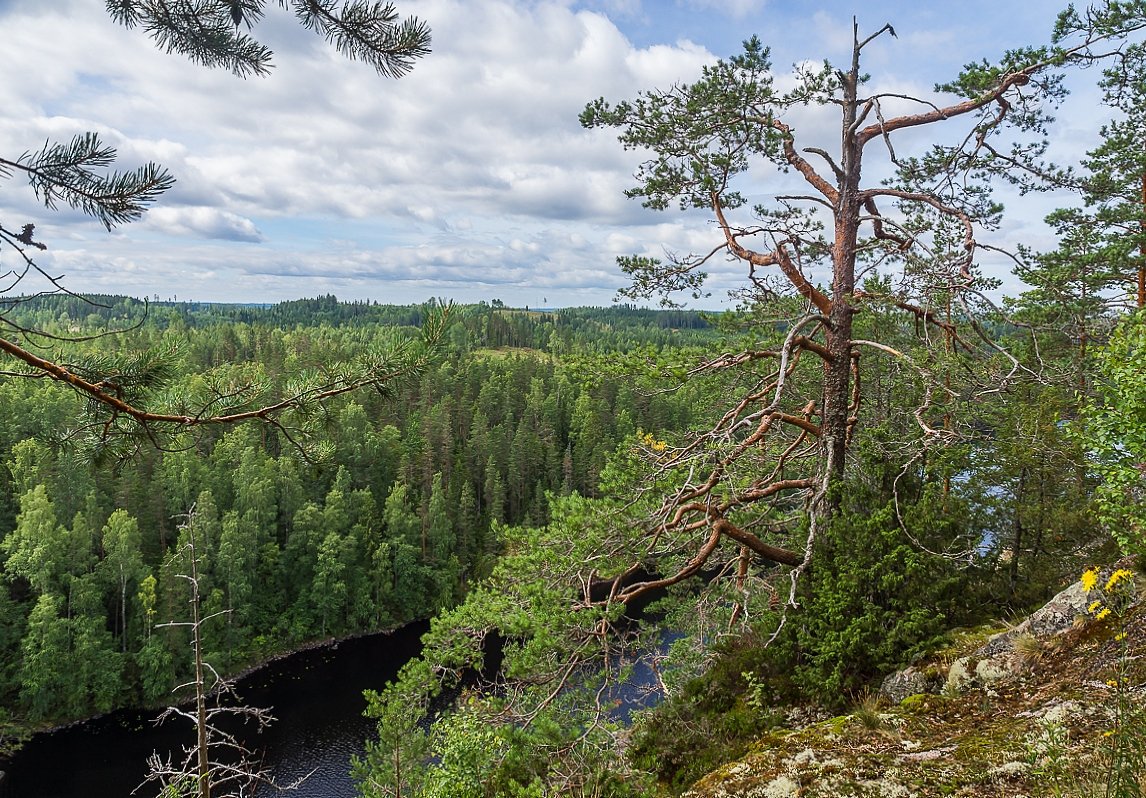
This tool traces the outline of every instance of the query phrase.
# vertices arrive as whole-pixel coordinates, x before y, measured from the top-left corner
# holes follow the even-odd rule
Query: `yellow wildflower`
[[[642,445],[658,453],[665,451],[667,447],[667,443],[663,440],[659,440],[651,433],[638,429],[637,434],[638,439]]]
[[[1110,679],[1112,680],[1106,680],[1106,685],[1110,687],[1117,687],[1118,683],[1117,680]]]
[[[1116,635],[1115,638],[1116,641],[1122,641],[1126,639],[1127,635],[1125,631],[1123,631]]]
[[[1111,614],[1111,610],[1108,608],[1103,608],[1095,617],[1096,620],[1099,621],[1103,620]]]
[[[1133,573],[1126,569],[1118,569],[1112,573],[1105,585],[1105,590],[1110,591],[1122,580],[1131,580],[1133,577]]]
[[[1102,604],[1101,600],[1096,599],[1089,604],[1086,611],[1090,614],[1094,614]]]
[[[1084,592],[1089,593],[1097,585],[1099,577],[1099,573],[1097,568],[1092,568],[1085,571],[1084,572],[1081,577],[1081,584]]]

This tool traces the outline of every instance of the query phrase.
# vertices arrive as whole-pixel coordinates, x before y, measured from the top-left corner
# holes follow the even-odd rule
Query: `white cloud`
[[[399,12],[425,18],[433,28],[433,52],[400,81],[382,80],[364,65],[343,59],[273,4],[255,32],[276,49],[276,68],[269,78],[243,81],[158,51],[142,33],[118,27],[90,0],[0,2],[0,27],[22,32],[0,49],[0,74],[19,77],[0,82],[0,155],[9,156],[94,128],[119,149],[125,169],[153,159],[167,166],[179,181],[144,224],[123,227],[112,236],[75,212],[46,213],[16,178],[0,185],[0,219],[34,220],[77,289],[150,294],[177,285],[181,295],[215,299],[288,298],[334,290],[342,296],[417,300],[431,294],[427,280],[462,294],[495,285],[526,299],[540,286],[554,302],[608,301],[623,279],[613,263],[616,254],[707,251],[716,239],[703,214],[650,213],[622,195],[642,154],[623,150],[609,131],[584,131],[576,119],[585,103],[601,95],[614,101],[691,78],[756,29],[775,45],[780,80],[796,58],[838,57],[850,45],[851,12],[831,1],[820,15],[761,0],[679,0],[673,3],[554,0],[398,0]],[[957,21],[888,1],[873,6],[864,27],[874,30],[891,10],[909,20],[891,19],[902,38],[871,46],[877,89],[928,92],[934,79],[924,68],[943,55],[945,68],[989,51],[982,31],[991,32],[989,3]],[[798,177],[775,178],[758,170],[742,180],[754,202],[800,185]],[[833,108],[791,114],[792,124],[833,144]],[[1087,147],[1087,125],[1075,121],[1060,135],[1075,153]],[[744,272],[716,258],[710,268],[716,283],[733,283]],[[962,56],[955,45],[970,40],[984,46]]]
[[[213,208],[201,207],[157,207],[146,216],[145,227],[150,230],[177,236],[191,236],[214,239],[249,242],[259,242],[265,239],[251,220],[232,213]]]

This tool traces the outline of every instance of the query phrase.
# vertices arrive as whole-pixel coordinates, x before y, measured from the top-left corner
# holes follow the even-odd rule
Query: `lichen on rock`
[[[879,695],[885,705],[876,728],[863,724],[860,713],[818,720],[814,712],[790,713],[790,720],[808,719],[760,739],[747,757],[700,780],[686,795],[690,798],[857,798],[1024,798],[1043,795],[1049,767],[1065,768],[1073,778],[1090,779],[1100,758],[1103,735],[1110,722],[1109,690],[1103,687],[1118,656],[1129,656],[1139,663],[1139,684],[1146,676],[1146,612],[1136,603],[1123,620],[1123,637],[1101,622],[1077,623],[1078,613],[1085,613],[1084,594],[1075,582],[1019,626],[996,630],[972,629],[958,636],[958,645],[885,679]],[[1026,656],[1015,641],[1024,635],[1038,637],[1037,656]],[[1127,654],[1120,646],[1128,639],[1134,648]]]

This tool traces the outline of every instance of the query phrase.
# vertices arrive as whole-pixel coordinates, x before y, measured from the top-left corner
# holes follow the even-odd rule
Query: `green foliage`
[[[1103,573],[1093,566],[1082,573],[1080,584],[1088,601],[1086,625],[1111,642],[1116,650],[1114,657],[1096,657],[1095,667],[1104,681],[1092,680],[1091,689],[1098,692],[1105,711],[1096,714],[1101,730],[1095,752],[1081,759],[1072,747],[1073,732],[1063,720],[1045,718],[1039,733],[1028,740],[1028,758],[1047,795],[1063,798],[1140,798],[1146,785],[1146,709],[1132,696],[1141,679],[1134,636],[1140,632],[1130,615],[1141,597],[1135,573],[1128,569],[1118,568]]]
[[[107,10],[113,19],[129,28],[142,28],[155,42],[156,46],[169,52],[179,52],[201,65],[224,68],[241,77],[270,74],[272,51],[243,30],[249,30],[264,17],[266,0],[181,0],[172,7],[159,3],[136,0],[107,0]],[[321,0],[317,2],[291,2],[291,7],[303,27],[318,34],[349,58],[366,62],[384,77],[400,77],[411,70],[414,60],[429,53],[430,31],[427,25],[416,18],[400,19],[393,5],[357,0],[345,3]]]
[[[1118,656],[1110,668],[1112,677],[1105,681],[1113,706],[1109,729],[1103,734],[1105,743],[1101,758],[1104,772],[1104,798],[1142,798],[1146,781],[1146,710],[1132,693],[1141,679],[1130,635],[1140,633],[1130,627],[1129,610],[1142,598],[1135,574],[1130,569],[1119,568],[1110,573],[1101,589],[1096,582],[1097,568],[1083,574],[1082,587],[1092,601],[1088,608],[1098,622],[1109,621],[1114,627],[1114,640],[1118,645]]]
[[[488,574],[502,548],[501,522],[544,521],[552,508],[548,493],[593,492],[620,430],[639,425],[656,429],[687,423],[697,402],[696,395],[649,396],[603,351],[630,351],[637,361],[685,335],[714,336],[699,314],[616,308],[535,313],[478,305],[459,311],[467,345],[391,389],[398,397],[360,393],[331,399],[307,423],[330,444],[330,462],[307,462],[284,435],[249,424],[205,432],[180,451],[139,450],[131,459],[110,463],[84,459],[59,433],[82,425],[84,410],[65,389],[42,382],[0,377],[0,462],[0,528],[5,656],[0,658],[0,690],[18,723],[35,717],[61,719],[112,703],[163,700],[173,685],[188,680],[186,632],[154,626],[186,612],[185,586],[168,554],[181,543],[171,520],[196,506],[204,611],[227,613],[202,632],[216,666],[235,669],[309,640],[388,628],[454,604],[477,576]],[[154,305],[145,324],[121,336],[68,344],[68,359],[124,374],[161,371],[175,393],[191,394],[205,386],[258,381],[270,386],[301,369],[369,358],[378,339],[415,336],[430,309],[338,302],[331,297],[270,307]],[[93,306],[71,296],[32,300],[13,309],[15,319],[47,330],[101,332],[143,307],[132,299],[112,298]],[[74,685],[57,684],[48,665],[68,660],[35,654],[53,646],[58,632],[108,654],[106,670],[83,672]],[[527,351],[496,353],[485,347],[500,339],[563,348],[568,363]],[[38,604],[59,599],[59,622],[42,606],[31,629],[27,622]],[[162,353],[158,360],[131,360],[130,352]],[[146,381],[131,384],[134,397],[153,391]],[[308,324],[309,312],[325,323]]]
[[[611,723],[600,729],[582,729],[568,723],[569,701],[563,701],[535,716],[527,726],[513,726],[498,722],[489,705],[481,701],[463,702],[435,726],[432,755],[439,757],[436,766],[428,771],[425,786],[419,794],[431,798],[484,798],[488,796],[516,796],[528,798],[558,795],[589,797],[631,798],[647,795],[651,785],[646,777],[633,771],[616,752],[607,733]]]
[[[57,521],[53,506],[43,485],[38,485],[20,498],[21,511],[16,520],[16,529],[2,540],[3,551],[6,555],[5,569],[10,578],[19,577],[26,579],[33,589],[42,594],[52,590],[63,591],[69,572],[69,537],[67,529]]]
[[[108,711],[115,706],[122,688],[121,678],[122,658],[114,649],[111,636],[103,626],[103,620],[87,602],[82,602],[69,618],[63,597],[46,592],[38,600],[27,620],[27,631],[21,644],[20,699],[30,718],[35,721],[82,716],[88,713]]]
[[[681,688],[653,710],[638,717],[634,725],[631,757],[635,765],[652,774],[675,794],[684,790],[697,779],[722,764],[743,755],[754,740],[770,729],[783,724],[782,702],[794,696],[782,670],[786,664],[768,644],[776,618],[770,615],[743,634],[725,638],[712,647],[710,663],[702,674],[687,681]]]
[[[642,198],[644,206],[662,210],[677,201],[681,208],[711,208],[713,191],[724,191],[733,176],[747,170],[750,156],[761,155],[778,160],[782,136],[769,123],[775,108],[790,103],[774,93],[769,52],[755,36],[744,43],[744,52],[728,60],[704,67],[699,81],[669,90],[644,92],[637,100],[611,105],[601,98],[589,104],[579,118],[586,128],[621,127],[620,141],[626,149],[655,149],[661,156],[643,163],[636,174],[639,185],[625,193],[629,196]],[[732,208],[744,203],[738,194],[725,194],[725,206]]]
[[[762,612],[750,629],[714,644],[706,666],[636,724],[632,749],[633,760],[677,793],[718,765],[740,756],[763,731],[783,723],[784,707],[811,702],[837,711],[845,709],[889,672],[936,645],[950,626],[974,620],[983,608],[974,601],[981,574],[921,550],[919,543],[937,545],[967,533],[956,519],[968,517],[951,496],[946,507],[941,497],[929,495],[903,509],[903,528],[896,518],[894,505],[869,488],[853,483],[846,487],[840,515],[821,533],[814,567],[800,579],[799,607],[780,610]]]
[[[15,464],[4,486],[43,494],[21,506],[15,494],[2,546],[23,552],[5,572],[11,650],[1,689],[20,718],[61,717],[115,701],[160,699],[187,676],[185,634],[153,625],[186,612],[185,586],[164,561],[179,539],[169,518],[197,504],[205,611],[234,610],[204,631],[206,648],[233,669],[280,649],[316,638],[379,629],[446,608],[492,569],[492,580],[434,624],[426,659],[447,683],[482,670],[496,640],[504,643],[503,674],[509,678],[561,678],[568,657],[585,665],[570,677],[570,694],[530,720],[496,697],[464,693],[462,716],[430,731],[425,743],[456,778],[451,782],[425,772],[421,789],[455,795],[489,772],[504,791],[583,790],[625,795],[646,778],[614,749],[615,722],[586,710],[601,683],[623,681],[628,656],[653,644],[648,633],[617,622],[620,609],[571,611],[585,574],[604,579],[628,569],[643,533],[634,520],[650,492],[671,485],[672,472],[642,484],[642,471],[689,426],[701,423],[730,378],[722,375],[658,392],[652,378],[684,374],[698,353],[671,343],[714,341],[719,333],[697,315],[620,308],[540,314],[479,306],[460,310],[467,345],[398,389],[396,403],[361,394],[336,400],[318,416],[333,448],[331,464],[307,463],[272,431],[242,426],[205,435],[191,451],[151,453],[102,471],[60,456],[56,440],[28,441],[23,435],[70,425],[76,410],[57,387],[0,380],[0,405],[12,423],[0,432],[0,458]],[[928,616],[905,611],[909,603],[946,608],[937,573],[905,557],[890,528],[861,521],[871,507],[883,507],[895,474],[870,467],[900,443],[909,424],[889,410],[921,390],[912,370],[866,358],[861,364],[873,407],[896,421],[860,443],[856,478],[873,492],[850,499],[856,525],[824,533],[824,547],[841,535],[831,569],[847,571],[848,535],[866,556],[854,574],[826,575],[823,605],[808,592],[772,647],[762,647],[779,619],[759,609],[767,594],[752,594],[758,627],[708,690],[685,685],[690,665],[670,666],[663,674],[690,702],[668,705],[677,725],[650,732],[643,767],[683,785],[683,765],[714,762],[779,719],[761,700],[793,700],[820,677],[856,686],[915,649],[930,628]],[[303,362],[356,356],[387,318],[417,324],[421,309],[314,301],[327,326],[306,326],[304,308],[160,307],[124,346],[177,341],[176,385],[231,358],[221,372],[275,380]],[[84,636],[108,667],[69,686],[52,666],[76,653],[43,656],[66,633]],[[910,531],[926,541],[981,535],[982,527],[950,528],[935,499],[926,511],[904,507]],[[46,571],[32,585],[34,538],[17,531],[16,517],[55,519]],[[535,352],[488,350],[490,334],[565,348],[560,359]],[[737,593],[726,579],[710,593],[716,632],[725,631]],[[803,612],[824,630],[843,619],[857,622],[823,644],[794,635]],[[70,300],[25,306],[43,324],[61,324]],[[727,318],[728,334],[754,343],[776,332]],[[70,593],[81,622],[68,626],[40,607],[44,588],[61,619]],[[873,655],[837,669],[830,652],[851,653],[872,640]],[[423,698],[409,694],[392,705],[404,722]],[[947,513],[980,522],[984,514],[951,501]],[[934,459],[929,479],[963,468]],[[895,323],[872,306],[870,324],[890,330]],[[536,705],[554,682],[541,680],[527,694]],[[752,590],[776,574],[753,564]],[[678,550],[660,562],[668,569],[692,556]],[[91,485],[91,499],[68,494],[72,484]],[[640,501],[588,500],[604,491]],[[869,582],[884,567],[893,570],[873,592]],[[1048,403],[1026,397],[1018,402],[1026,411]],[[1015,429],[1029,428],[1030,417],[1016,414]],[[884,618],[889,639],[872,638]],[[59,523],[80,510],[84,522]],[[569,753],[563,760],[545,755],[556,748]],[[1040,432],[1040,447],[1060,444]]]
[[[608,505],[573,495],[553,499],[553,520],[547,527],[504,529],[504,551],[488,580],[472,588],[462,604],[436,617],[423,641],[423,657],[410,663],[367,713],[380,721],[379,739],[387,753],[400,744],[403,730],[413,724],[412,744],[419,745],[422,720],[407,717],[412,711],[445,713],[428,718],[430,754],[438,765],[411,777],[412,795],[631,795],[642,781],[630,771],[612,742],[617,726],[602,692],[625,681],[628,671],[618,659],[633,650],[631,635],[619,621],[620,607],[574,607],[564,576],[569,564],[593,558],[604,573],[613,565],[602,554],[600,536],[609,530],[599,517]],[[365,785],[395,784],[392,754],[374,756],[357,775]],[[513,683],[512,693],[465,687],[477,674],[490,673],[494,662],[499,676]],[[405,706],[408,715],[388,720],[391,706]]]
[[[1090,465],[1101,478],[1095,495],[1102,520],[1124,553],[1146,553],[1146,477],[1143,465],[1146,461],[1146,315],[1140,313],[1125,319],[1115,331],[1109,343],[1096,357],[1095,397],[1083,405],[1081,421],[1072,428],[1091,454]]]
[[[978,62],[967,64],[954,82],[937,86],[937,90],[953,93],[971,99],[975,98],[996,88],[1007,75],[1034,67],[1047,62],[1061,63],[1062,54],[1047,47],[1025,47],[1007,52],[998,62],[992,63],[984,59]]]
[[[66,699],[69,688],[69,676],[66,671],[68,656],[68,633],[66,621],[59,616],[63,600],[50,592],[41,595],[28,618],[27,631],[22,643],[21,699],[27,707],[31,719],[37,720],[58,715],[67,704]]]
[[[24,154],[13,162],[0,157],[0,178],[10,176],[14,170],[24,173],[37,197],[49,209],[53,209],[61,202],[99,220],[109,231],[115,226],[140,219],[149,204],[174,185],[174,177],[160,166],[151,162],[132,172],[103,173],[116,159],[116,149],[104,145],[97,134],[89,132],[75,136],[67,143],[47,143],[38,151]],[[31,244],[31,230],[26,230],[26,244]],[[10,243],[6,236],[1,243]]]
[[[1146,227],[1142,223],[1143,180],[1146,173],[1146,86],[1141,79],[1146,53],[1141,34],[1146,12],[1141,3],[1112,0],[1095,4],[1081,14],[1072,6],[1060,15],[1054,34],[1068,60],[1103,69],[1098,84],[1108,120],[1100,129],[1098,142],[1081,162],[1084,172],[1073,180],[1086,206],[1061,208],[1047,217],[1059,236],[1058,250],[1038,255],[1035,265],[1024,264],[1015,272],[1033,287],[1026,310],[1036,321],[1046,321],[1046,315],[1059,316],[1058,332],[1076,338],[1079,355],[1077,387],[1086,390],[1086,348],[1090,341],[1102,342],[1115,312],[1131,303],[1141,308],[1146,301]]]
[[[980,527],[991,533],[977,548],[985,564],[995,563],[992,598],[1008,611],[1024,611],[1051,596],[1082,567],[1083,552],[1095,557],[1106,538],[1096,517],[1094,502],[1095,476],[1087,470],[1084,443],[1068,433],[1066,419],[1078,412],[1074,392],[1059,386],[1023,381],[1013,386],[1006,400],[985,405],[980,416],[985,432],[982,438],[950,460],[950,467],[959,468],[959,493],[967,499]],[[1043,351],[1050,360],[1051,347]],[[1071,353],[1057,353],[1069,360]]]
[[[960,573],[952,562],[923,551],[907,536],[896,519],[894,503],[878,504],[879,497],[860,489],[845,496],[844,509],[824,533],[824,539],[818,542],[817,561],[802,588],[801,606],[792,619],[795,630],[788,639],[794,644],[795,666],[791,679],[802,695],[834,709],[842,709],[873,682],[938,642],[945,629],[959,624],[972,609],[964,604],[969,581],[967,572]],[[929,543],[958,536],[958,509],[943,506],[942,498],[929,495],[905,512],[904,525]]]
[[[425,777],[424,761],[430,751],[430,743],[424,727],[424,715],[428,710],[428,702],[434,695],[430,683],[432,678],[425,666],[416,661],[403,668],[402,673],[407,690],[401,691],[390,689],[380,694],[371,690],[366,693],[367,709],[365,714],[378,722],[379,738],[367,742],[365,756],[352,761],[352,771],[359,783],[360,794],[366,798],[417,794]]]
[[[147,702],[155,702],[167,698],[170,694],[175,672],[173,654],[159,637],[153,637],[146,642],[135,655],[135,661],[139,674],[139,688],[142,699]]]

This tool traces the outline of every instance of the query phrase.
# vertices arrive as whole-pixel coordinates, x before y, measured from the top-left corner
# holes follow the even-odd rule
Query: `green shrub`
[[[968,605],[966,593],[970,586],[967,569],[960,570],[951,560],[923,551],[906,535],[890,502],[866,511],[865,494],[856,491],[824,533],[812,568],[802,583],[802,606],[789,621],[794,631],[785,642],[796,650],[790,655],[797,662],[792,679],[802,696],[833,709],[843,709],[859,693],[893,670],[936,645],[946,628],[968,621],[976,609]],[[906,511],[904,521],[915,540],[926,538],[928,542],[961,534],[953,512],[942,512],[940,501],[926,497]]]
[[[718,643],[707,671],[637,722],[630,753],[635,765],[654,773],[662,783],[679,792],[705,773],[744,754],[754,739],[783,722],[782,707],[810,702],[835,710],[847,708],[888,673],[939,643],[948,628],[975,620],[982,607],[973,589],[981,577],[966,566],[921,550],[899,524],[892,505],[865,488],[852,486],[843,503],[841,514],[820,533],[814,566],[800,578],[800,608],[788,610],[787,621],[772,641],[780,616],[766,613],[749,633]],[[927,496],[905,510],[904,524],[915,540],[932,546],[942,539],[969,536],[957,519],[966,517],[947,500]]]

